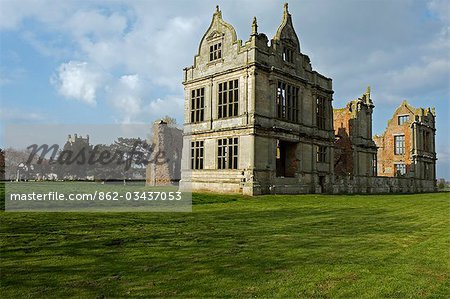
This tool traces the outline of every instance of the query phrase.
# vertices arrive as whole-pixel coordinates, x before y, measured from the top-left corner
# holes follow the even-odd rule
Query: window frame
[[[290,47],[286,46],[283,47],[282,56],[282,60],[287,63],[293,64],[294,62],[294,54],[295,50]]]
[[[327,102],[327,98],[322,96],[317,96],[316,99],[316,124],[318,128],[318,129],[325,130],[327,129],[327,115],[326,110]]]
[[[405,135],[403,134],[397,134],[399,135],[394,135],[394,155],[404,155],[406,151],[405,140]],[[402,139],[398,141],[401,137]]]
[[[222,170],[232,169],[233,170],[238,169],[239,159],[239,137],[229,137],[225,138],[221,138],[217,140],[217,169]]]
[[[377,176],[378,168],[377,162],[378,164],[377,158],[377,154],[375,153],[376,154],[372,154],[372,176]]]
[[[299,119],[299,99],[300,89],[298,86],[292,85],[283,81],[279,80],[277,84],[276,95],[276,117],[279,119],[288,121],[298,123]]]
[[[403,176],[407,174],[407,170],[406,165],[405,163],[394,163],[394,172],[395,176]],[[401,166],[403,167],[398,167]]]
[[[191,141],[191,169],[194,170],[200,170],[204,169],[204,140],[194,140],[196,141]]]
[[[222,48],[222,41],[217,41],[219,42],[211,43],[210,45],[209,58],[209,62],[213,62],[216,61],[221,60],[223,56],[222,53],[223,49]]]
[[[397,123],[398,125],[402,125],[408,122],[409,122],[410,115],[408,114],[401,114],[403,115],[398,115],[397,118]]]
[[[199,87],[201,88],[192,89],[191,91],[190,106],[190,123],[196,123],[203,122],[205,117],[205,87]]]
[[[317,145],[316,160],[317,163],[327,163],[327,151],[328,147],[324,145]]]
[[[217,119],[223,119],[228,118],[235,117],[239,115],[239,79],[234,79],[225,81],[218,83],[217,88]],[[233,87],[229,88],[231,82]],[[229,101],[231,97],[233,101]],[[230,113],[230,109],[232,112],[234,113]]]

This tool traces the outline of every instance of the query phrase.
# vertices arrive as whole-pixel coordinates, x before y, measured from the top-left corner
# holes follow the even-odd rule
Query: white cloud
[[[126,28],[127,24],[127,20],[125,16],[123,16],[118,13],[113,13],[109,15],[105,15],[96,10],[84,10],[82,11],[77,11],[63,24],[73,35],[81,37],[89,35],[93,38],[100,39],[104,39],[111,36],[122,34]]]
[[[178,96],[174,95],[168,95],[162,99],[160,98],[152,101],[145,107],[149,114],[149,119],[159,119],[167,115],[181,121],[181,125],[183,123],[184,101],[183,97]]]
[[[40,53],[60,64],[52,80],[59,94],[92,105],[102,100],[113,108],[114,117],[119,122],[148,122],[168,114],[182,121],[183,105],[182,68],[191,65],[200,40],[210,23],[215,4],[197,0],[185,1],[135,1],[131,2],[100,0],[94,1],[0,0],[0,29],[13,30]],[[301,45],[302,52],[310,56],[313,68],[333,79],[335,107],[344,106],[347,100],[360,96],[367,85],[371,85],[376,108],[374,126],[383,127],[392,110],[403,99],[413,99],[413,106],[427,105],[431,102],[438,103],[438,134],[443,131],[444,114],[449,101],[450,51],[449,25],[450,19],[449,0],[360,1],[356,0],[321,1],[291,1],[289,8]],[[283,6],[279,1],[218,0],[225,20],[234,26],[240,39],[245,41],[249,37],[252,17],[257,15],[259,30],[272,37],[281,21]],[[34,27],[30,27],[24,20],[31,21]]]
[[[305,1],[301,3],[292,2],[289,7],[304,52],[311,57],[313,67],[334,80],[336,104],[343,105],[344,101],[357,95],[370,83],[379,94],[408,97],[412,90],[409,86],[414,86],[414,94],[437,84],[435,78],[448,76],[444,61],[449,60],[450,42],[448,33],[449,19],[449,2],[445,0],[364,1],[344,0],[339,2],[331,1]],[[127,73],[137,74],[150,85],[149,89],[167,88],[172,93],[181,93],[182,68],[191,64],[200,39],[210,22],[215,5],[205,5],[200,1],[192,1],[188,6],[183,2],[157,3],[153,1],[123,2],[98,1],[94,2],[64,1],[53,2],[27,0],[19,1],[3,0],[0,11],[0,28],[19,28],[24,19],[33,18],[45,26],[47,32],[57,32],[57,38],[41,40],[38,34],[28,31],[23,34],[24,38],[43,54],[53,57],[62,57],[66,60],[80,60],[113,76],[120,80],[120,74]],[[224,18],[236,28],[240,39],[247,40],[250,29],[251,17],[257,15],[260,31],[272,36],[281,20],[282,4],[267,0],[263,4],[250,1],[220,1]],[[75,92],[71,88],[63,89],[63,95],[92,103],[95,89],[87,85],[85,92]],[[62,36],[70,36],[73,52],[65,51],[57,41]],[[146,101],[156,95],[147,94],[142,100]],[[379,102],[389,102],[389,99],[379,98]],[[426,19],[427,8],[432,20]],[[428,72],[421,75],[421,69]]]
[[[450,78],[450,60],[435,58],[425,62],[419,62],[416,64],[405,67],[402,69],[393,71],[387,75],[386,81],[390,82],[390,88],[395,91],[399,91],[408,90],[408,92],[417,92],[417,90],[438,88],[440,86],[445,86],[445,82]]]
[[[132,90],[138,90],[140,87],[140,82],[139,75],[135,74],[133,75],[125,75],[120,78],[120,81],[123,85]]]
[[[19,1],[15,0],[1,0],[0,5],[0,29],[7,30],[12,30],[20,28],[24,19],[29,18],[33,18],[47,24],[55,25],[60,24],[66,20],[68,15],[72,14],[76,9],[84,4],[79,1],[68,0],[66,1],[38,0],[23,0]]]
[[[133,119],[137,117],[142,111],[142,100],[141,96],[142,90],[139,75],[135,74],[133,75],[124,75],[120,77],[118,81],[114,81],[114,85],[112,88],[108,88],[108,96],[110,97],[112,106],[119,112],[121,118],[120,122],[125,123],[133,123]]]
[[[64,63],[59,66],[57,74],[52,77],[51,81],[56,87],[59,93],[60,94],[65,97],[75,99],[90,105],[96,105],[96,94],[99,87],[104,79],[100,73],[89,66],[88,62],[70,61],[68,63]]]

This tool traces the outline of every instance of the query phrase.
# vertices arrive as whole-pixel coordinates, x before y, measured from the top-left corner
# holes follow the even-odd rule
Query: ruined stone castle
[[[184,117],[183,148],[181,166],[181,188],[202,191],[239,193],[251,195],[289,193],[366,193],[391,192],[426,192],[435,190],[435,110],[415,109],[406,103],[402,104],[391,119],[383,136],[372,138],[372,114],[374,107],[370,94],[370,88],[359,98],[349,102],[345,108],[334,110],[332,105],[333,95],[332,80],[312,69],[309,57],[303,53],[286,3],[280,26],[271,40],[263,33],[259,33],[256,18],[253,19],[250,38],[245,42],[238,40],[235,29],[223,19],[219,8],[214,12],[211,24],[201,40],[193,65],[184,69],[185,106]]]

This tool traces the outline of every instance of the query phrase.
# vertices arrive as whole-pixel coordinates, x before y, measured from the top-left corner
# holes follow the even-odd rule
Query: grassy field
[[[450,291],[449,249],[450,245],[450,204],[449,193],[414,195],[340,196],[313,195],[248,197],[215,195],[194,195],[193,213],[1,213],[1,293],[3,298],[47,297],[58,298],[67,296],[92,298],[137,297],[303,297],[325,298],[332,297],[448,298]]]

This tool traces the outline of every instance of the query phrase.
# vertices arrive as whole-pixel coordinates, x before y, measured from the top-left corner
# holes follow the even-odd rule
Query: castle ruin
[[[435,113],[430,109],[415,109],[405,104],[398,109],[383,136],[372,138],[372,114],[374,107],[370,94],[370,88],[359,98],[350,102],[343,109],[332,109],[333,93],[332,80],[313,69],[309,57],[301,52],[300,43],[292,22],[292,18],[285,3],[281,24],[270,42],[266,34],[258,32],[257,19],[253,19],[250,38],[244,43],[238,39],[234,27],[224,21],[218,6],[214,13],[211,24],[201,40],[193,66],[184,69],[185,102],[183,144],[181,167],[181,188],[186,190],[237,193],[250,195],[290,193],[366,193],[389,192],[429,192],[435,190],[435,166],[436,156],[434,147]],[[397,122],[398,113],[410,116],[397,130],[391,129],[391,122]]]

